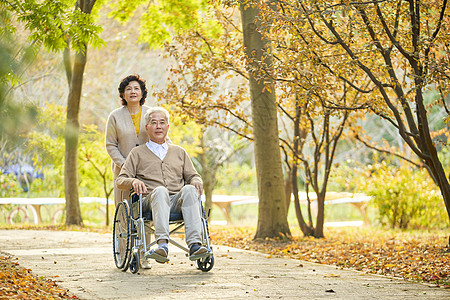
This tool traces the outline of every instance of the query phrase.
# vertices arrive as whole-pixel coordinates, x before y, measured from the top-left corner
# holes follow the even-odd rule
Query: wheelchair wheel
[[[113,247],[114,259],[116,267],[123,271],[127,271],[131,253],[131,224],[130,220],[128,203],[124,201],[119,203],[116,209],[114,218],[113,239]]]
[[[198,269],[204,272],[208,272],[209,271],[213,268],[214,264],[214,258],[211,254],[211,256],[197,260],[197,269]]]
[[[140,259],[139,252],[134,252],[131,258],[130,264],[129,265],[131,273],[135,274],[136,273],[139,271],[140,263]]]

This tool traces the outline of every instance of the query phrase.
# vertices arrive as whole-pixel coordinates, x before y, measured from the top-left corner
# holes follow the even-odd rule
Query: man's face
[[[167,135],[169,127],[169,125],[166,119],[165,118],[163,113],[159,112],[155,112],[150,115],[149,123],[146,126],[146,130],[150,138],[150,140],[154,142],[159,144],[163,144]]]

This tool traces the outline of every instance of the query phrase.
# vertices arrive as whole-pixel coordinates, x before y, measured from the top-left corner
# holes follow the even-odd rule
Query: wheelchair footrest
[[[213,255],[213,254],[212,250],[209,250],[206,252],[195,255],[188,256],[190,257],[188,258],[192,261],[198,260],[204,258],[208,257]]]
[[[167,257],[160,255],[153,250],[150,250],[145,253],[145,258],[147,259],[149,258],[154,259],[159,263],[165,263],[169,261],[169,259]]]

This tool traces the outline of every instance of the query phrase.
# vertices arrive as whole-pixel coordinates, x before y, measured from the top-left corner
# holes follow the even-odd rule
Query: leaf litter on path
[[[450,250],[447,243],[448,239],[448,232],[442,231],[400,231],[357,228],[327,229],[325,233],[326,238],[318,239],[303,236],[299,230],[292,230],[292,235],[289,239],[285,237],[261,240],[254,240],[256,229],[249,227],[221,226],[215,225],[210,227],[210,232],[212,243],[218,245],[222,245],[266,253],[270,257],[284,257],[325,264],[370,273],[385,275],[429,284],[445,288],[450,288]],[[23,268],[17,263],[17,259],[9,256],[0,256],[0,300],[7,299],[79,299],[68,291],[61,288],[53,280],[33,275],[31,269]],[[23,228],[26,229],[68,230],[66,228],[34,228]],[[82,228],[82,231],[99,231],[91,229]],[[100,229],[102,233],[111,229]]]
[[[311,237],[304,237],[299,230],[293,231],[290,239],[284,238],[277,238],[261,240],[254,240],[255,228],[245,227],[223,226],[214,225],[211,230],[211,237],[213,244],[217,244],[266,253],[271,257],[287,257],[317,263],[332,265],[342,268],[352,269],[364,272],[400,278],[450,289],[450,250],[448,246],[448,232],[442,231],[401,231],[377,229],[353,228],[328,228],[325,233],[326,237],[322,239],[318,239]]]
[[[27,269],[22,267],[18,264],[17,259],[15,259],[10,256],[0,256],[0,299],[78,299],[77,297],[72,295],[67,291],[59,287],[58,286],[55,281],[39,276],[34,275],[31,269]]]

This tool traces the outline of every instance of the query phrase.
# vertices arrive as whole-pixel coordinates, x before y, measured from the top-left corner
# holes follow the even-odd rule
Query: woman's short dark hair
[[[142,106],[145,102],[145,101],[147,94],[147,89],[145,84],[145,80],[140,77],[140,76],[136,74],[134,75],[130,75],[124,78],[120,83],[118,89],[121,100],[122,101],[122,105],[127,105],[127,103],[125,99],[124,98],[124,92],[126,87],[129,83],[133,81],[137,81],[139,83],[142,93],[142,97],[139,103]]]

